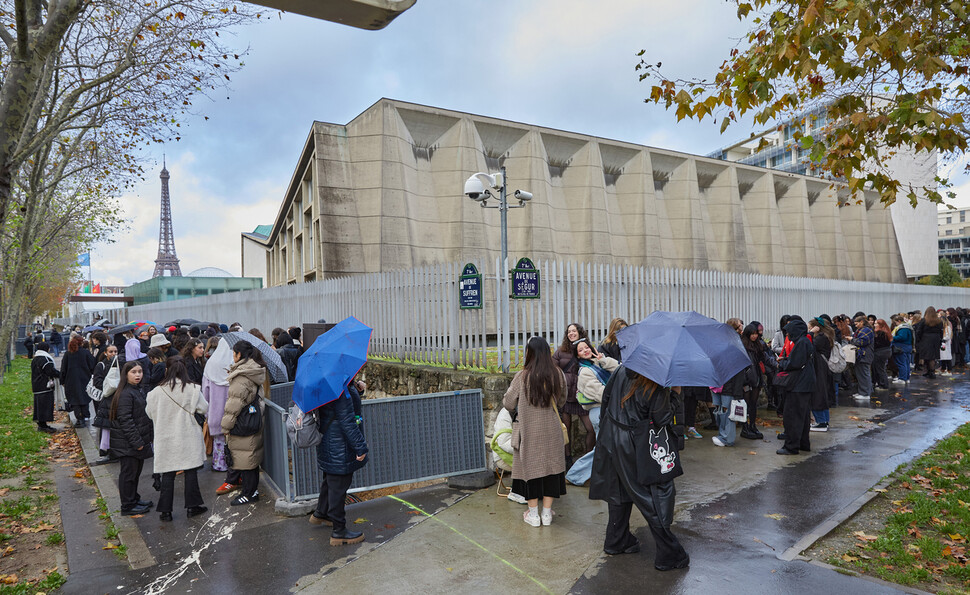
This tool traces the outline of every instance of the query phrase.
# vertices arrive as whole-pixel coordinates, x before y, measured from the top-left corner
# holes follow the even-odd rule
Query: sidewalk
[[[787,551],[834,515],[842,513],[889,473],[970,418],[970,387],[962,375],[956,380],[942,379],[931,385],[919,378],[898,397],[882,392],[880,405],[833,408],[831,431],[812,434],[813,453],[791,457],[776,456],[778,426],[764,427],[765,441],[739,440],[734,448],[715,448],[707,431],[703,440],[690,440],[683,454],[685,475],[677,480],[678,504],[674,529],[693,558],[689,570],[660,573],[652,569],[653,544],[638,512],[633,514],[634,531],[644,544],[641,554],[610,557],[601,552],[607,507],[586,497],[588,489],[571,486],[554,507],[557,513],[552,527],[532,528],[521,522],[524,507],[495,496],[494,488],[468,493],[437,486],[350,506],[347,514],[367,536],[362,545],[337,548],[329,546],[327,528],[310,527],[306,519],[277,517],[269,500],[242,511],[228,505],[228,496],[215,497],[213,490],[223,477],[205,469],[199,474],[210,513],[189,520],[177,512],[174,523],[161,524],[155,511],[139,519],[114,516],[137,570],[114,567],[71,573],[63,593],[264,592],[460,592],[591,593],[641,591],[648,580],[651,592],[800,593],[836,592],[859,593],[901,592],[898,588],[844,575],[797,558],[797,551]],[[116,479],[116,465],[92,468],[113,512],[119,507],[107,495]],[[149,480],[142,479],[142,496],[158,500]]]

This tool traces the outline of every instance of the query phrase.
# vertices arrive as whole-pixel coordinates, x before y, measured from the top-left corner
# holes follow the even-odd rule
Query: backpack
[[[847,366],[847,363],[840,345],[837,343],[832,346],[830,355],[826,362],[829,369],[833,374],[837,374],[843,372]]]
[[[287,434],[292,444],[298,448],[309,448],[317,446],[322,440],[322,435],[319,430],[317,416],[312,413],[306,413],[301,410],[298,405],[294,404],[290,409],[287,416],[286,425]]]
[[[262,427],[262,412],[259,402],[260,396],[258,390],[256,398],[239,413],[235,424],[229,433],[235,436],[251,436],[259,433]]]

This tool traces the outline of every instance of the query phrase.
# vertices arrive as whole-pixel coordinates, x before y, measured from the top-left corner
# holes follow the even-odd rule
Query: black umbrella
[[[271,378],[272,383],[284,383],[289,381],[288,375],[285,367],[279,355],[273,348],[263,341],[249,333],[240,331],[221,334],[221,338],[225,340],[230,347],[242,340],[248,341],[260,352],[266,365]]]
[[[107,331],[107,336],[113,336],[122,333],[133,331],[139,327],[139,325],[131,324],[125,324],[113,328]]]
[[[189,318],[181,318],[167,323],[163,326],[167,327],[174,326],[178,327],[183,326],[192,326],[202,324],[200,320]]]

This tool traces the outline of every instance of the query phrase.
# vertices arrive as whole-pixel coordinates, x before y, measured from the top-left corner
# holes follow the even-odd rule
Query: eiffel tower
[[[155,263],[153,278],[164,276],[167,270],[169,276],[182,277],[178,260],[176,253],[172,225],[169,188],[168,182],[170,177],[163,158],[163,168],[160,175],[162,185],[161,194],[161,211],[158,254]]]

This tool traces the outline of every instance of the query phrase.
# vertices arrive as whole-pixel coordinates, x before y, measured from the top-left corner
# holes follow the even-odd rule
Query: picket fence
[[[540,298],[527,300],[511,300],[509,327],[506,332],[513,367],[522,364],[525,342],[538,333],[557,346],[568,323],[582,323],[595,343],[603,339],[614,316],[634,323],[657,310],[676,311],[693,310],[721,321],[731,317],[760,321],[770,335],[783,314],[800,313],[802,317],[863,311],[887,319],[892,313],[933,307],[970,306],[968,289],[724,272],[568,262],[540,262]],[[483,276],[483,309],[460,310],[458,285],[463,263],[445,263],[403,271],[368,274],[292,285],[136,306],[103,313],[111,321],[150,320],[161,324],[181,317],[241,324],[246,328],[259,327],[268,337],[270,329],[326,320],[332,323],[352,315],[375,329],[370,343],[370,356],[456,367],[486,368],[495,365],[499,333],[498,306],[503,293],[496,262],[474,262]],[[90,322],[91,313],[84,318],[61,321],[82,324]]]

